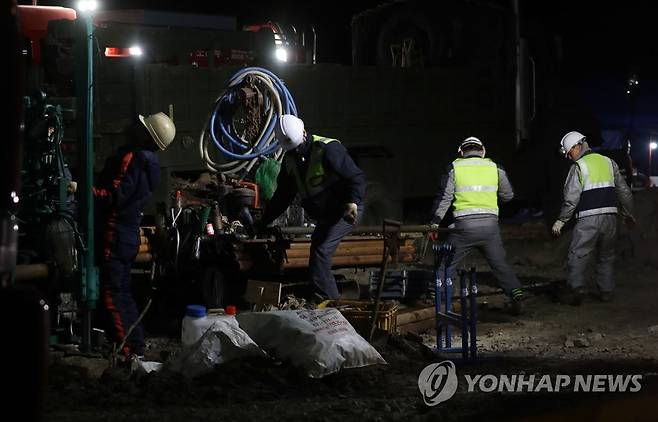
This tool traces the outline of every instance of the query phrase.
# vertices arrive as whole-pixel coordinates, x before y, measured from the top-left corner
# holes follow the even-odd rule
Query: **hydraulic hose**
[[[236,72],[230,79],[228,85],[215,101],[200,136],[199,145],[199,151],[202,159],[209,170],[233,176],[244,177],[260,159],[268,156],[280,160],[283,154],[274,134],[274,128],[282,114],[290,114],[297,115],[296,105],[290,93],[282,81],[275,75],[267,69],[256,67],[248,67]],[[263,99],[262,109],[257,111],[264,123],[260,125],[258,137],[254,140],[246,140],[244,135],[239,133],[234,124],[235,112],[239,107],[239,90],[248,84],[256,87]],[[214,161],[209,152],[208,145],[212,143],[224,159],[220,162]]]

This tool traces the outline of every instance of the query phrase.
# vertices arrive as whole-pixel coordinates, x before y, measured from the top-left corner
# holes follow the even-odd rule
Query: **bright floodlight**
[[[143,55],[143,51],[141,47],[137,46],[133,46],[129,48],[129,53],[131,56],[135,56],[138,57]]]
[[[650,142],[649,146],[651,150],[653,150],[657,148],[658,148],[658,143],[654,142]]]
[[[275,55],[277,59],[278,60],[282,62],[287,62],[288,57],[287,50],[284,48],[277,48],[275,51]]]
[[[78,2],[77,7],[78,10],[83,13],[95,11],[98,7],[98,2],[95,0],[82,0]]]

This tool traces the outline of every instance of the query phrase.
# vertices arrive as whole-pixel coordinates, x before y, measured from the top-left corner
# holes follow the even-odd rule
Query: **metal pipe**
[[[519,0],[512,0],[514,17],[515,64],[515,148],[520,148],[522,141],[522,135],[524,127],[523,104],[522,73],[521,75],[522,61],[521,47],[520,24]]]
[[[91,350],[91,315],[96,306],[99,295],[98,271],[95,265],[94,248],[95,243],[94,234],[94,200],[93,195],[94,165],[93,114],[93,92],[94,88],[93,67],[94,56],[93,19],[92,15],[83,15],[78,19],[80,32],[78,52],[80,59],[76,74],[78,82],[78,105],[80,112],[78,119],[78,139],[81,143],[80,152],[81,174],[82,179],[80,223],[85,234],[86,248],[82,253],[83,263],[80,275],[80,292],[83,311],[82,318],[83,325],[81,350]]]
[[[381,253],[376,255],[358,256],[337,256],[332,259],[332,266],[374,266],[382,263],[382,257]],[[308,267],[308,258],[293,258],[283,263],[283,269],[300,268],[304,268]],[[398,262],[406,263],[415,262],[415,256],[410,254],[398,255]],[[388,262],[393,261],[390,256],[387,261]]]
[[[357,256],[378,255],[383,253],[384,249],[383,247],[341,247],[339,246],[333,254],[334,257],[341,256]],[[308,258],[310,254],[310,248],[296,248],[294,249],[290,249],[286,251],[286,255],[290,258],[304,257]],[[402,246],[398,249],[400,254],[412,254],[416,252],[416,247],[409,245],[411,246]]]
[[[380,270],[377,293],[375,299],[370,330],[368,340],[372,341],[377,324],[377,320],[382,292],[385,281],[387,268],[389,259],[396,262],[398,255],[395,249],[397,246],[397,242],[402,224],[400,222],[386,219],[383,220],[382,229],[384,241],[384,246]],[[394,229],[387,232],[387,228]]]
[[[349,238],[343,238],[338,248],[376,248],[383,249],[384,243],[382,237],[376,237],[365,240],[359,240],[360,236],[353,236]],[[291,242],[289,250],[305,249],[309,249],[311,242],[300,242],[295,239]],[[413,246],[414,239],[405,239],[400,242],[402,246]]]
[[[475,267],[471,267],[469,280],[470,294],[470,304],[469,309],[470,317],[469,321],[470,325],[469,335],[471,356],[474,360],[477,356],[477,297],[478,293],[477,288]]]
[[[453,288],[452,277],[449,277],[447,272],[446,274],[445,285],[446,296],[445,301],[445,315],[448,315],[452,310]],[[451,348],[452,346],[452,324],[447,324],[445,332],[445,341],[446,347]],[[446,263],[446,272],[448,267]]]
[[[466,286],[466,276],[465,272],[461,272],[459,277],[460,299],[460,309],[461,329],[462,357],[465,361],[467,359],[469,350],[468,345],[469,321],[468,316],[467,303],[468,289]]]
[[[9,47],[6,57],[5,66],[9,73],[4,79],[3,99],[8,109],[8,116],[9,128],[5,128],[5,138],[0,144],[0,288],[7,287],[13,283],[13,276],[15,268],[18,246],[18,222],[15,215],[20,197],[20,173],[22,165],[21,154],[23,142],[23,97],[25,93],[25,78],[24,59],[20,54],[20,41],[18,21],[16,14],[9,13],[6,17],[5,25],[7,37],[5,41]]]
[[[315,29],[313,25],[310,25],[313,36],[312,45],[312,63],[310,64],[316,64],[316,60],[317,40],[317,35]]]
[[[436,343],[436,347],[439,351],[443,349],[443,342],[441,334],[442,332],[442,322],[440,317],[441,309],[442,281],[441,269],[440,265],[441,263],[440,258],[437,257],[438,253],[435,249],[434,253],[435,255],[434,284],[435,314],[435,319]]]
[[[459,232],[459,229],[442,228],[432,229],[430,225],[403,225],[398,228],[400,233],[426,233],[430,232],[445,233],[452,233]],[[312,227],[280,227],[282,234],[297,235],[302,235],[311,234],[315,228]],[[363,234],[376,233],[378,234],[383,232],[382,226],[357,226],[352,230],[351,234]]]

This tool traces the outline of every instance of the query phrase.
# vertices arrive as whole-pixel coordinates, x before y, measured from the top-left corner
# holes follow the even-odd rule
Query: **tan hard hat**
[[[144,125],[159,148],[164,151],[174,139],[176,134],[176,127],[172,120],[163,112],[160,112],[155,114],[144,116],[140,114],[139,118],[142,124]]]

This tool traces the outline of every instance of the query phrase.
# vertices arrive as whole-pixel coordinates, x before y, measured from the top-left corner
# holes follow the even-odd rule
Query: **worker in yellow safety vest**
[[[467,137],[457,149],[460,157],[453,161],[441,179],[439,191],[434,202],[432,220],[434,226],[451,221],[450,214],[454,217],[454,223],[449,225],[460,230],[449,235],[447,241],[455,248],[455,255],[448,270],[449,278],[453,279],[456,266],[475,248],[483,254],[500,285],[510,298],[510,311],[514,314],[520,314],[522,310],[523,290],[521,284],[505,258],[505,253],[498,224],[498,200],[505,202],[510,201],[515,194],[504,169],[485,156],[486,150],[481,140],[475,137]],[[452,280],[444,280],[447,284]]]
[[[585,136],[578,131],[570,131],[561,139],[561,154],[573,161],[563,189],[563,201],[559,217],[552,226],[552,232],[556,237],[560,235],[565,224],[575,215],[576,221],[569,249],[568,264],[568,283],[571,289],[568,301],[574,305],[580,305],[585,295],[585,271],[590,258],[597,252],[597,270],[598,298],[604,302],[609,302],[614,288],[613,272],[617,226],[617,215],[620,209],[626,223],[630,228],[634,226],[635,220],[632,214],[632,194],[616,163],[609,158],[592,151],[585,140]]]
[[[300,196],[302,207],[315,222],[316,226],[312,234],[309,262],[309,274],[313,291],[319,298],[337,299],[340,295],[331,269],[333,255],[341,239],[351,232],[362,216],[365,187],[365,175],[356,165],[343,145],[338,140],[316,135],[308,136],[304,127],[304,121],[293,115],[281,115],[275,127],[275,135],[282,148],[286,151],[281,168],[277,178],[277,187],[258,225],[262,228],[270,224],[290,206],[296,196]]]

